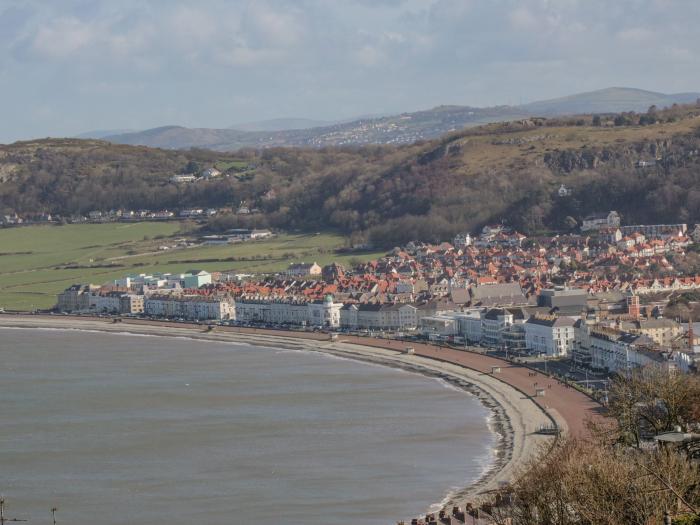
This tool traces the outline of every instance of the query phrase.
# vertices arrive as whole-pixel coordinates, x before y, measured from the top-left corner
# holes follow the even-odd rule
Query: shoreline
[[[140,335],[183,338],[222,343],[235,343],[320,353],[403,370],[442,380],[476,398],[492,415],[486,419],[488,427],[496,439],[488,465],[476,479],[465,486],[448,488],[440,501],[432,504],[426,513],[455,505],[463,506],[468,502],[475,503],[479,498],[512,480],[521,468],[544,447],[553,444],[554,437],[535,433],[538,427],[556,422],[566,432],[566,423],[556,418],[524,392],[491,375],[455,364],[413,354],[405,354],[398,351],[339,340],[331,341],[317,337],[306,338],[297,333],[291,336],[286,332],[272,335],[268,333],[247,333],[215,330],[209,331],[201,325],[169,325],[165,323],[115,323],[99,318],[66,318],[47,316],[0,315],[0,328],[32,329],[37,328],[106,333],[114,335]]]

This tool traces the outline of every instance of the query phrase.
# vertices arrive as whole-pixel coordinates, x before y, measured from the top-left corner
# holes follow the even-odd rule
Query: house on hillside
[[[472,245],[473,241],[469,233],[465,233],[463,234],[459,234],[454,237],[453,241],[453,245],[457,248],[464,248]]]
[[[170,177],[170,182],[175,183],[186,183],[195,182],[197,179],[196,175],[192,174],[178,174]]]
[[[202,171],[201,174],[201,178],[208,180],[221,176],[222,173],[217,169],[212,167],[213,168],[208,168]]]
[[[604,227],[611,227],[615,228],[620,226],[620,219],[619,214],[615,211],[611,211],[606,214],[594,214],[584,218],[581,227],[581,231],[585,231],[598,230]]]

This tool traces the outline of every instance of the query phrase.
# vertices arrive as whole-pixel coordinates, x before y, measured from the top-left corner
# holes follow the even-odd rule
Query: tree
[[[620,440],[639,446],[643,434],[658,434],[662,432],[674,430],[677,425],[686,431],[690,423],[695,422],[695,402],[700,396],[700,380],[694,376],[670,373],[661,367],[650,366],[635,370],[624,376],[618,376],[612,384],[610,391],[609,414],[618,421]]]
[[[597,127],[601,126],[601,119],[600,115],[594,115],[592,119],[592,125]]]
[[[649,125],[653,124],[657,122],[657,118],[654,112],[649,114],[640,115],[639,120],[639,124],[642,125]]]
[[[199,163],[193,160],[190,160],[186,165],[184,169],[184,173],[191,174],[199,174],[202,169]]]
[[[486,506],[497,523],[511,523],[515,525],[616,525],[620,524],[641,525],[660,523],[666,510],[695,515],[700,495],[698,491],[700,472],[681,454],[671,449],[661,449],[650,452],[640,452],[606,446],[596,442],[576,440],[563,440],[551,450],[545,450],[526,467],[527,471],[508,490],[502,491],[497,500],[503,504]]]
[[[621,523],[639,525],[659,524],[667,511],[683,520],[674,523],[700,523],[700,472],[692,460],[691,447],[647,442],[645,447],[639,447],[644,433],[656,434],[679,427],[685,429],[700,422],[700,380],[694,376],[675,374],[656,366],[651,366],[614,378],[610,393],[610,415],[617,426],[617,439],[611,440],[609,430],[593,431],[589,439],[562,439],[551,447],[545,448],[527,465],[511,487],[502,490],[480,507],[491,515],[497,524],[528,525],[615,525]]]

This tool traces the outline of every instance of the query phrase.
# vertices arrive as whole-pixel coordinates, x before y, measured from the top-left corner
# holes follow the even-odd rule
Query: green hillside
[[[525,119],[508,123],[491,124],[450,134],[438,140],[403,146],[373,146],[346,148],[277,148],[228,154],[201,150],[171,151],[80,140],[43,140],[0,147],[0,213],[34,213],[49,211],[66,217],[96,209],[178,209],[194,206],[236,210],[242,201],[260,213],[245,215],[221,213],[207,225],[212,232],[234,227],[271,227],[286,231],[297,229],[313,232],[330,228],[359,240],[371,240],[378,246],[393,246],[410,239],[441,240],[463,230],[473,230],[489,222],[504,221],[527,233],[574,229],[587,214],[616,208],[627,222],[700,222],[700,108],[694,105],[644,113],[547,119]],[[170,184],[169,176],[183,171],[193,163],[200,167],[232,166],[230,175],[188,184]],[[572,192],[570,197],[560,198],[557,191],[563,183]],[[243,174],[235,166],[248,166]]]

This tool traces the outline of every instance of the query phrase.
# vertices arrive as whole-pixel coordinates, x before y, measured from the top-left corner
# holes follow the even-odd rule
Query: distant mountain
[[[666,94],[631,88],[612,87],[595,91],[582,93],[523,105],[519,107],[531,114],[547,116],[552,115],[602,113],[613,113],[629,111],[641,112],[647,110],[650,106],[655,105],[660,109],[675,104],[683,104],[694,103],[700,96],[698,92],[671,94]]]
[[[223,151],[237,149],[242,147],[254,145],[254,138],[256,133],[227,129],[199,128],[188,128],[180,126],[164,126],[139,132],[128,133],[104,137],[107,141],[120,144],[139,145],[169,149],[188,149],[194,147]]]
[[[675,104],[693,103],[700,97],[700,93],[665,94],[630,88],[608,88],[559,98],[535,102],[519,106],[499,106],[483,108],[464,106],[440,106],[427,110],[390,116],[362,118],[320,126],[313,126],[314,121],[307,119],[281,119],[238,125],[236,129],[189,128],[177,126],[167,126],[134,133],[123,133],[102,137],[110,142],[173,149],[196,147],[224,151],[229,151],[247,147],[261,148],[286,146],[293,147],[320,147],[369,144],[405,144],[437,138],[447,133],[482,124],[516,120],[537,116],[551,117],[565,115],[599,113],[613,113],[625,111],[646,111],[651,104],[661,108]]]
[[[335,121],[325,121],[302,118],[280,118],[255,122],[241,123],[230,126],[230,129],[242,131],[257,132],[284,131],[291,130],[301,130],[332,125],[336,123]]]
[[[74,138],[85,139],[102,139],[106,137],[116,135],[137,132],[133,129],[112,129],[110,130],[94,130],[82,133],[75,136]]]
[[[179,126],[168,126],[146,130],[141,132],[120,134],[103,138],[114,143],[149,146],[170,149],[183,149],[198,147],[221,151],[229,151],[247,147],[261,148],[272,147],[320,147],[371,144],[404,144],[436,138],[446,133],[481,124],[524,118],[529,115],[518,108],[506,106],[487,108],[474,108],[462,106],[442,106],[429,110],[384,117],[367,118],[320,127],[275,131],[244,131],[236,129],[187,128]]]

